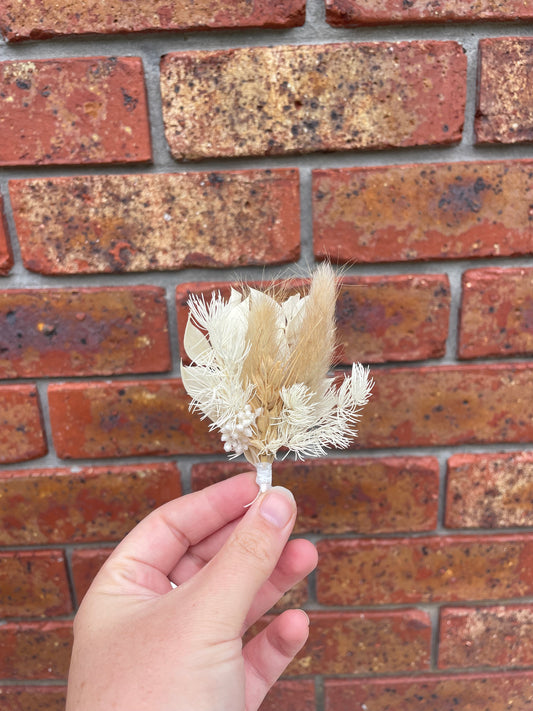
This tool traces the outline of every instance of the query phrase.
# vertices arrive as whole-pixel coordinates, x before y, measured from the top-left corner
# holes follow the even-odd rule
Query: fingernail
[[[286,488],[277,486],[269,490],[264,496],[260,506],[259,512],[262,517],[278,528],[284,528],[288,523],[293,515],[295,507],[295,502],[293,494]]]

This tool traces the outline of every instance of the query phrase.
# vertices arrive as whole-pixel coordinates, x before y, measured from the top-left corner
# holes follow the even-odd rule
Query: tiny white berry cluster
[[[228,422],[220,428],[221,434],[221,439],[224,444],[224,450],[227,452],[234,452],[236,456],[242,454],[248,449],[249,443],[249,438],[253,437],[253,432],[252,428],[255,424],[256,419],[261,413],[261,407],[254,411],[250,405],[246,404],[245,408],[237,413],[236,417]]]

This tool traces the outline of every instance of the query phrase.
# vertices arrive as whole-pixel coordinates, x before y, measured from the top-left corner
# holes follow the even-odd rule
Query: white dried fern
[[[330,264],[324,264],[315,271],[307,297],[295,294],[285,299],[283,291],[268,293],[249,288],[245,294],[232,289],[229,299],[225,300],[218,294],[213,294],[210,303],[193,295],[188,302],[190,312],[184,338],[184,348],[193,365],[182,367],[183,385],[192,399],[191,407],[212,421],[211,428],[220,431],[225,450],[232,456],[244,455],[266,477],[259,482],[263,490],[270,485],[270,465],[281,449],[301,459],[323,455],[327,447],[346,448],[355,436],[362,407],[368,402],[373,384],[367,368],[355,363],[338,388],[328,374],[332,362],[335,339],[334,311],[336,295],[335,277]]]

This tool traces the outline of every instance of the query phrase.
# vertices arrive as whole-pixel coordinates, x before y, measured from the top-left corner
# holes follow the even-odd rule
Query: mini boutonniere
[[[323,455],[327,447],[346,448],[356,435],[361,409],[368,401],[373,384],[367,368],[355,363],[339,385],[328,374],[332,364],[335,345],[335,305],[337,290],[335,275],[329,263],[317,268],[312,278],[308,294],[287,296],[285,288],[272,286],[265,292],[250,288],[239,291],[233,289],[227,301],[215,292],[209,302],[193,295],[188,301],[189,317],[184,336],[185,350],[193,365],[181,367],[183,384],[192,401],[190,407],[212,421],[211,429],[220,431],[226,453],[233,457],[242,455],[257,468],[257,482],[263,492],[271,486],[272,464],[281,449],[301,459]]]

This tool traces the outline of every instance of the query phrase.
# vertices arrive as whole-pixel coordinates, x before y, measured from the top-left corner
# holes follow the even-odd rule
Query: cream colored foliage
[[[190,312],[184,339],[185,350],[194,365],[182,367],[183,385],[192,399],[191,406],[212,421],[211,428],[220,430],[226,451],[234,456],[242,454],[253,464],[273,461],[281,448],[300,458],[322,455],[327,447],[346,448],[355,435],[361,409],[368,401],[373,383],[366,368],[356,363],[338,388],[328,374],[332,361],[335,342],[334,316],[336,289],[334,273],[327,263],[315,270],[308,296],[292,295],[287,298],[283,290],[263,292],[250,288],[245,295],[233,289],[228,300],[215,293],[209,302],[193,296],[189,301]]]

